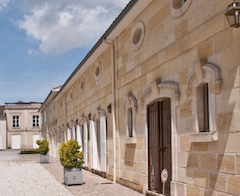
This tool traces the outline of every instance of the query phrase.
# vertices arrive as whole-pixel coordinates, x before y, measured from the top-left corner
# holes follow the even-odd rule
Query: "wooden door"
[[[170,99],[166,99],[162,101],[154,103],[148,107],[148,167],[148,171],[149,169],[148,176],[148,185],[149,185],[148,189],[154,192],[162,193],[162,188],[163,186],[161,180],[161,172],[165,167],[168,171],[168,180],[165,185],[165,194],[170,196],[170,186],[172,165],[171,162],[171,106]]]

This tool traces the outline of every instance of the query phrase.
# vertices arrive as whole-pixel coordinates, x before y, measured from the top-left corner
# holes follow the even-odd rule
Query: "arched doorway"
[[[171,144],[171,98],[167,98],[161,101],[158,101],[148,106],[147,113],[148,111],[148,171],[148,186],[149,190],[154,192],[161,193],[163,192],[163,185],[161,181],[161,172],[164,168],[168,170],[168,179],[165,185],[165,195],[170,195],[170,183],[172,179],[172,158],[171,151],[172,153]]]

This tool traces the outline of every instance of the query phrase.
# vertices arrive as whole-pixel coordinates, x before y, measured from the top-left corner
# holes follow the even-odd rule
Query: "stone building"
[[[84,153],[85,163],[85,168],[148,195],[159,195],[162,191],[161,172],[164,167],[168,170],[168,179],[165,185],[165,194],[187,196],[209,195],[220,196],[240,194],[240,120],[239,90],[240,82],[239,78],[240,64],[240,30],[229,26],[225,13],[232,0],[131,0],[130,2],[69,77],[53,98],[54,105],[57,110],[57,116],[52,117],[52,128],[50,133],[54,139],[55,150],[62,141],[73,138],[78,140]]]
[[[6,126],[7,122],[6,124],[6,117],[4,109],[4,106],[0,106],[0,150],[2,150],[6,149],[7,134],[5,133],[7,133]]]
[[[41,137],[43,138],[47,138],[49,142],[49,146],[50,150],[49,155],[53,157],[58,157],[58,149],[60,141],[57,138],[57,134],[56,134],[58,129],[57,122],[58,115],[57,110],[57,105],[53,100],[54,97],[57,93],[61,87],[61,85],[53,88],[52,88],[50,92],[39,110],[39,111],[41,114],[42,124],[41,133]]]
[[[7,121],[7,146],[13,149],[33,149],[37,147],[36,140],[40,139],[41,127],[40,125],[41,115],[38,111],[41,106],[41,103],[33,102],[22,102],[20,103],[5,103],[5,110]]]

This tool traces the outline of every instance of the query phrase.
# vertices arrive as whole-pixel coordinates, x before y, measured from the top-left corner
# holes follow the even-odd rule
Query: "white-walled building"
[[[0,150],[3,150],[7,148],[6,144],[7,142],[6,143],[7,139],[7,124],[6,117],[4,109],[4,106],[0,106]]]
[[[5,110],[7,122],[7,146],[13,149],[33,149],[37,147],[36,140],[40,139],[41,129],[41,115],[38,111],[42,104],[43,103],[31,102],[21,102],[17,103],[5,103]]]

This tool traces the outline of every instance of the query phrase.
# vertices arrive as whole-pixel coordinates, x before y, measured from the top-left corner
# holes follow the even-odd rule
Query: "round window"
[[[73,98],[73,89],[71,89],[70,96],[71,101]]]
[[[173,9],[172,7],[171,15],[174,17],[178,17],[182,15],[186,12],[190,5],[192,0],[173,0],[172,3]]]
[[[139,42],[142,34],[142,32],[141,28],[139,28],[134,32],[133,39],[133,43],[136,44]]]
[[[173,7],[174,9],[178,9],[182,7],[187,0],[173,0]]]
[[[132,29],[132,49],[135,50],[139,49],[143,42],[144,36],[144,24],[142,22],[138,22]]]
[[[95,70],[95,78],[97,81],[101,78],[102,72],[102,66],[101,62],[97,62],[95,66],[96,67]]]
[[[80,90],[83,94],[85,87],[85,80],[86,79],[82,78],[80,84]]]
[[[98,77],[100,73],[100,69],[99,66],[98,66],[95,71],[95,76]]]

